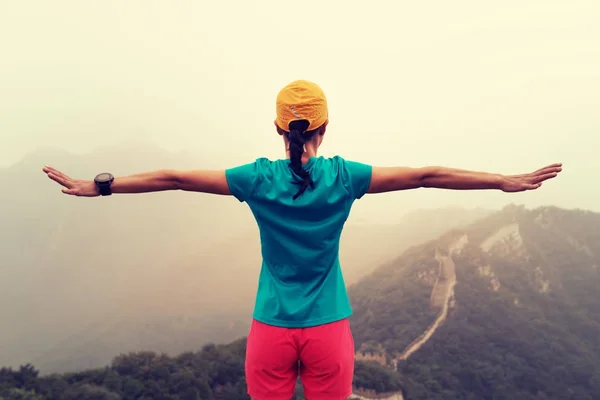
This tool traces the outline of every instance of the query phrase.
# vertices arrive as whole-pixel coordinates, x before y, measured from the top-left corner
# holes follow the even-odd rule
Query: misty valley
[[[0,274],[1,331],[0,343],[0,400],[122,399],[155,400],[246,399],[244,353],[260,263],[260,251],[256,228],[243,206],[206,197],[157,195],[135,203],[130,199],[102,202],[70,201],[58,196],[43,199],[23,192],[2,192],[0,214],[2,267]],[[348,223],[342,237],[340,257],[354,312],[351,321],[355,342],[354,398],[359,399],[594,399],[600,397],[600,299],[596,292],[600,281],[600,214],[582,210],[509,205],[497,211],[454,207],[409,211],[398,224]],[[27,160],[0,171],[0,176],[9,181],[30,179],[31,186],[43,184],[33,170],[38,163]],[[89,225],[89,216],[96,212],[112,216]],[[85,165],[75,157],[63,162],[84,169]],[[303,399],[302,386],[298,385],[296,399]]]

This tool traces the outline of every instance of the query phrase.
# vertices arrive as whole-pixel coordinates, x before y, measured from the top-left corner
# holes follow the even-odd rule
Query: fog
[[[598,209],[599,187],[587,184],[600,177],[593,161],[598,143],[600,90],[600,5],[593,1],[510,1],[494,4],[463,0],[451,3],[374,1],[370,3],[305,1],[301,5],[277,1],[246,2],[240,1],[204,2],[110,1],[101,2],[55,1],[0,1],[0,165],[8,166],[36,148],[50,146],[79,153],[114,144],[150,142],[166,149],[214,154],[217,168],[248,162],[259,156],[281,157],[283,147],[273,128],[276,91],[291,80],[308,78],[320,84],[329,98],[331,121],[321,154],[338,155],[378,165],[442,165],[510,173],[526,172],[557,160],[566,166],[560,178],[535,193],[513,195],[510,201],[532,206],[549,203],[567,207]],[[420,204],[503,205],[508,199],[501,193],[418,192],[369,197],[356,208],[361,217],[385,219],[390,207],[405,209]]]
[[[0,175],[9,181],[0,190],[0,234],[4,246],[0,277],[5,298],[0,298],[2,322],[12,326],[0,338],[0,361],[21,362],[29,357],[62,367],[96,365],[98,358],[66,365],[48,352],[60,352],[73,339],[75,349],[91,347],[106,358],[122,346],[102,342],[103,315],[110,315],[117,332],[126,320],[132,337],[147,320],[138,323],[127,315],[151,315],[143,306],[162,308],[160,317],[185,318],[210,305],[217,293],[224,299],[247,281],[228,284],[234,273],[218,270],[224,252],[232,268],[242,262],[259,268],[258,240],[251,214],[232,199],[164,195],[114,196],[109,207],[101,200],[66,199],[40,169],[48,163],[77,178],[93,177],[94,172],[132,173],[161,168],[224,168],[265,157],[282,158],[284,147],[274,128],[275,96],[280,88],[296,78],[315,81],[324,89],[330,104],[330,122],[321,152],[376,165],[439,165],[504,173],[526,173],[556,161],[565,164],[561,175],[536,191],[516,194],[422,190],[365,197],[356,203],[349,223],[370,227],[370,245],[387,244],[382,224],[398,224],[411,210],[449,207],[497,209],[511,202],[532,207],[547,205],[600,211],[600,172],[596,160],[600,125],[600,3],[594,1],[507,1],[500,3],[459,0],[454,2],[340,1],[176,1],[0,1]],[[212,271],[220,283],[179,290],[181,285],[207,276],[199,265]],[[88,259],[86,243],[93,242],[101,255],[108,238],[113,250],[108,259]],[[352,260],[350,248],[364,244],[361,231],[355,231],[343,257]],[[170,342],[174,323],[166,319],[164,336],[143,343]],[[171,207],[176,217],[147,218],[162,207]],[[182,303],[197,294],[183,312],[169,293],[173,292]],[[205,320],[181,325],[184,331],[206,325]],[[219,243],[207,257],[207,237]],[[103,216],[101,228],[91,223],[90,215]],[[108,300],[100,297],[112,288],[121,290]],[[192,340],[180,343],[178,349],[198,344]],[[252,291],[246,289],[245,305],[250,306]],[[139,339],[127,337],[119,343],[134,344]],[[83,317],[92,304],[97,314]],[[69,258],[71,249],[76,248],[76,262]],[[51,323],[64,324],[50,332]],[[420,230],[439,234],[439,228]],[[120,268],[125,259],[132,269]],[[38,307],[49,299],[44,312]],[[158,295],[152,288],[162,283]]]

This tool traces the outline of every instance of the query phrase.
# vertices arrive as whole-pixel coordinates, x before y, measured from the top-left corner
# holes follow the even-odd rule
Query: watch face
[[[113,177],[112,176],[110,173],[102,173],[98,175],[97,175],[95,179],[96,182],[101,183],[109,182]]]

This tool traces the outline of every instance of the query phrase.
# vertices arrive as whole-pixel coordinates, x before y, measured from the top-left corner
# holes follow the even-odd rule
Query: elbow
[[[416,177],[416,181],[415,186],[422,188],[430,188],[435,186],[434,182],[435,182],[437,178],[441,176],[441,168],[436,166],[432,166],[430,167],[426,167],[420,168],[418,173]]]
[[[182,190],[185,185],[185,180],[182,175],[176,171],[170,170],[162,170],[159,179],[162,185],[167,188],[171,190]]]

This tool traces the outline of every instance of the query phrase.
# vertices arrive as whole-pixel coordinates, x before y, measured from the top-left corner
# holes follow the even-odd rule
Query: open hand
[[[527,174],[503,176],[501,190],[505,192],[518,192],[537,189],[541,186],[542,182],[555,177],[562,171],[562,163],[556,163],[540,169],[532,173]]]
[[[77,180],[72,178],[50,166],[45,166],[43,170],[49,178],[63,186],[62,192],[65,194],[84,197],[94,197],[99,196],[99,191],[94,181],[92,180]]]

